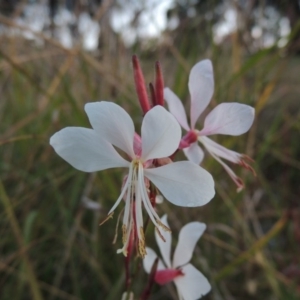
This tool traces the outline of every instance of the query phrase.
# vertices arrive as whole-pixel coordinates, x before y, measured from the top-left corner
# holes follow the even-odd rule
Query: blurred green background
[[[179,229],[189,221],[202,221],[209,227],[196,246],[192,262],[210,281],[213,290],[202,299],[300,299],[300,207],[299,203],[300,155],[300,74],[300,1],[216,1],[193,0],[145,1],[57,1],[20,1],[0,0],[0,260],[0,300],[47,299],[120,299],[125,287],[124,257],[115,253],[121,246],[121,228],[116,228],[117,217],[98,227],[119,195],[124,172],[115,169],[89,174],[75,170],[58,156],[49,145],[49,138],[55,132],[67,126],[90,126],[83,109],[85,103],[100,100],[115,101],[128,111],[139,129],[142,118],[133,82],[131,56],[136,53],[140,59],[147,83],[154,80],[154,63],[160,61],[166,83],[182,100],[189,109],[188,74],[192,66],[201,59],[211,58],[215,74],[215,91],[209,110],[221,102],[237,102],[252,105],[256,110],[255,122],[249,132],[240,137],[218,136],[215,140],[235,151],[246,154],[253,158],[257,177],[233,165],[233,169],[245,180],[246,188],[238,194],[234,184],[217,162],[207,155],[203,165],[214,177],[216,184],[216,197],[204,207],[193,209],[176,207],[166,201],[157,207],[159,215],[168,214],[175,247]],[[131,288],[137,300],[148,283],[148,276],[144,273],[140,258],[134,258],[131,265],[132,279]],[[176,299],[176,291],[173,284],[162,287],[154,285],[149,299]],[[147,245],[157,250],[151,223],[146,233]],[[114,244],[115,232],[119,234]]]

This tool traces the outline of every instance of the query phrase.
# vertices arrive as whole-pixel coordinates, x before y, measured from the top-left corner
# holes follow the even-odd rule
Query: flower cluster
[[[164,87],[160,65],[156,63],[156,80],[154,85],[150,84],[151,102],[148,98],[143,75],[138,60],[134,55],[133,60],[135,85],[139,101],[144,115],[140,131],[136,132],[131,117],[123,108],[112,102],[101,101],[85,104],[85,110],[92,128],[67,127],[54,134],[50,139],[50,143],[58,155],[78,170],[85,172],[94,172],[112,168],[123,168],[127,170],[124,177],[119,197],[108,213],[107,218],[111,217],[119,204],[124,201],[122,229],[123,237],[123,247],[117,251],[129,258],[134,250],[143,258],[146,272],[154,271],[154,280],[161,285],[174,280],[180,299],[197,299],[209,292],[210,286],[206,278],[189,262],[196,243],[207,226],[197,222],[188,223],[180,232],[178,245],[175,251],[173,261],[170,260],[171,234],[166,216],[160,218],[155,208],[155,199],[162,196],[176,206],[195,207],[207,204],[215,195],[213,176],[200,166],[204,153],[198,145],[198,140],[205,148],[225,169],[240,189],[244,186],[242,182],[221,158],[226,159],[250,169],[252,168],[245,162],[246,156],[225,148],[206,136],[216,134],[238,135],[247,131],[252,124],[254,117],[254,109],[246,105],[235,103],[220,104],[207,115],[202,131],[195,129],[196,121],[207,106],[212,96],[214,84],[212,66],[209,60],[201,61],[192,68],[189,80],[189,88],[191,96],[191,120],[189,126],[182,103],[170,89]],[[157,257],[152,249],[146,247],[143,210],[144,208],[155,227],[155,235],[164,261],[159,261],[156,270],[153,264]],[[182,149],[190,161],[174,161],[175,154]],[[168,104],[169,112],[164,108],[164,98]],[[182,138],[181,126],[187,132]]]
[[[224,147],[207,137],[216,134],[223,134],[235,136],[241,135],[249,130],[254,120],[254,108],[244,104],[236,103],[222,103],[216,106],[206,117],[204,121],[204,126],[202,130],[198,130],[195,128],[197,120],[207,107],[212,97],[214,89],[214,81],[212,64],[210,60],[203,60],[196,64],[192,69],[190,73],[188,85],[191,97],[190,114],[190,125],[188,125],[187,118],[183,105],[177,96],[168,88],[164,88],[164,96],[170,111],[176,118],[181,126],[188,132],[182,139],[181,146],[187,158],[194,163],[199,164],[203,161],[204,154],[203,150],[198,146],[199,141],[205,148],[223,167],[236,184],[239,192],[244,186],[243,181],[239,178],[227,164],[223,162],[221,158],[225,159],[233,163],[238,164],[250,170],[255,174],[254,170],[244,161],[251,160],[248,156],[235,152]]]

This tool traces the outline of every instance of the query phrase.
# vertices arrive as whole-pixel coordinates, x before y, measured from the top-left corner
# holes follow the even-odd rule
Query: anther
[[[146,251],[145,244],[145,238],[144,234],[143,227],[141,227],[139,228],[140,232],[139,245],[139,253],[142,258],[144,258],[147,253]]]
[[[159,220],[157,220],[158,225],[161,226],[164,231],[171,232],[171,229],[165,225]]]

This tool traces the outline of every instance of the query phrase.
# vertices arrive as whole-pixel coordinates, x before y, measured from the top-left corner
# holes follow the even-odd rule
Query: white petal
[[[242,155],[241,154],[234,151],[230,150],[215,142],[209,138],[204,136],[200,136],[202,137],[199,137],[199,141],[201,142],[210,153],[212,153],[217,156],[223,158],[232,162],[238,164],[241,160]]]
[[[191,207],[201,206],[209,202],[213,198],[215,193],[214,186],[214,182],[212,176],[205,170],[199,166],[191,162],[186,161],[184,162],[177,162],[152,169],[145,169],[144,172],[145,176],[151,180],[161,192],[167,200],[176,205]]]
[[[184,300],[195,300],[200,298],[204,295],[205,295],[211,290],[211,286],[205,276],[192,265],[188,264],[182,268],[182,272],[186,275],[180,276],[178,276],[174,281],[177,287],[178,291],[181,295]]]
[[[195,65],[192,69],[190,73],[189,80],[188,84],[191,97],[191,126],[193,130],[197,120],[209,103],[212,97],[214,89],[214,84],[213,69],[212,64],[210,60],[206,59],[201,61]]]
[[[198,133],[201,135],[224,134],[236,136],[244,133],[248,131],[254,121],[254,117],[255,111],[253,107],[244,104],[236,103],[222,103],[215,107],[207,116],[204,123],[204,128]]]
[[[197,142],[195,142],[188,147],[183,149],[184,153],[188,159],[189,160],[194,163],[198,165],[201,163],[204,157],[204,153],[202,149],[199,146]]]
[[[133,145],[134,133],[135,133],[133,121],[126,111],[123,108],[116,104],[111,102],[102,101],[100,102],[87,103],[85,106],[85,110],[88,116],[90,122],[95,131],[104,139],[111,143],[115,146],[126,152],[130,157],[134,157]]]
[[[188,125],[186,113],[182,103],[175,93],[170,89],[168,88],[164,88],[164,98],[168,105],[168,108],[172,115],[176,118],[179,123],[185,130],[189,131],[190,129],[189,125]]]
[[[171,247],[172,239],[171,232],[162,232],[163,237],[165,238],[165,243],[162,239],[157,232],[158,231],[155,231],[155,235],[156,239],[158,245],[163,259],[167,267],[167,268],[171,268],[171,259],[170,261],[171,253]],[[161,219],[162,223],[168,227],[169,229],[169,225],[167,221],[167,217],[165,214]]]
[[[146,273],[150,273],[154,262],[157,257],[156,253],[150,248],[146,247],[146,251],[147,253],[143,260],[143,265]],[[160,259],[157,266],[157,270],[161,270],[166,269]]]
[[[161,106],[156,106],[149,111],[148,111],[143,120],[141,131],[142,141],[142,155],[141,157],[145,160],[167,157],[173,154],[177,149],[179,145],[181,137],[181,130],[180,126],[176,120],[166,109]]]
[[[202,235],[206,228],[206,226],[204,223],[196,222],[192,222],[187,224],[183,227],[182,228],[179,234],[179,237],[177,246],[174,253],[173,262],[173,267],[176,268],[180,266],[182,266],[189,262],[191,260],[194,249],[197,242]]]
[[[76,169],[86,172],[92,172],[117,167],[128,167],[130,163],[122,158],[113,147],[113,146],[101,138],[94,130],[80,127],[67,127],[54,134],[50,139],[50,143],[58,155],[59,155]]]

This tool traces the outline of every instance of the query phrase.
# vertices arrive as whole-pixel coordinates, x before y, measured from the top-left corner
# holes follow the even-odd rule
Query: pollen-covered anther
[[[125,245],[125,244],[127,241],[127,228],[125,224],[123,224],[122,227],[122,241],[124,245]]]
[[[144,227],[140,227],[140,231],[139,246],[139,253],[142,258],[144,258],[147,253],[146,251],[145,242],[145,238],[143,228]]]
[[[161,227],[162,227],[163,230],[169,232],[171,232],[171,229],[164,224],[159,220],[157,220],[158,225]]]

